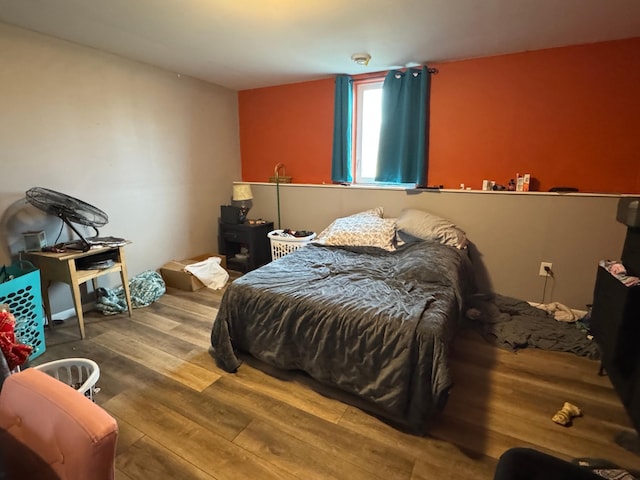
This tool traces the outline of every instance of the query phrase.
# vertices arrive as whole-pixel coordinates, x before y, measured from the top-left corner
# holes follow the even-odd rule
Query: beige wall
[[[403,208],[417,208],[429,211],[451,220],[465,230],[474,247],[472,253],[478,279],[482,288],[529,301],[541,302],[545,278],[538,275],[541,260],[553,263],[554,276],[547,281],[545,303],[555,301],[583,310],[591,302],[598,260],[606,258],[620,258],[626,228],[615,220],[619,196],[569,195],[542,193],[511,193],[460,191],[424,192],[417,194],[409,194],[403,190],[373,189],[358,187],[280,185],[281,228],[303,229],[319,232],[335,218],[377,206],[384,206],[385,217],[396,217]],[[269,184],[253,184],[254,199],[250,217],[274,220],[277,229],[276,188]]]
[[[220,204],[228,202],[231,192],[231,182],[240,178],[240,159],[236,92],[187,77],[88,48],[6,25],[0,23],[0,163],[2,170],[0,189],[0,263],[7,263],[11,254],[23,249],[21,233],[26,230],[45,229],[50,243],[54,241],[61,223],[24,202],[24,192],[31,187],[40,186],[66,193],[99,207],[109,215],[109,223],[99,234],[123,237],[134,241],[127,249],[130,275],[157,268],[165,262],[217,249],[217,218]],[[67,287],[62,292],[55,292],[54,311],[71,307]]]

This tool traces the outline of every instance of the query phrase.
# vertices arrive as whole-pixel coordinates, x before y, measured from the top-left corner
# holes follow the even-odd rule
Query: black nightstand
[[[219,222],[219,253],[226,256],[228,269],[244,272],[253,270],[271,261],[270,242],[267,234],[273,230],[273,222],[269,222],[262,224],[230,224]],[[246,257],[236,257],[241,251],[242,246],[247,249],[248,253]]]

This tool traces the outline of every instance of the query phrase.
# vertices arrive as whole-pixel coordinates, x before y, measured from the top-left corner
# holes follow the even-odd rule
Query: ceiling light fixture
[[[357,54],[353,54],[351,57],[352,61],[353,61],[357,64],[363,66],[367,66],[371,58],[371,55],[367,53],[359,53]]]

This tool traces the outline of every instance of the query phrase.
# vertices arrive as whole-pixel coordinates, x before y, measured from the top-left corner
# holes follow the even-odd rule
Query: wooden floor
[[[47,332],[47,350],[33,365],[64,357],[87,357],[99,362],[101,373],[96,401],[117,419],[120,429],[116,462],[118,479],[253,479],[491,479],[498,456],[512,446],[530,446],[566,459],[585,457],[606,458],[626,468],[640,468],[640,457],[617,445],[615,437],[630,428],[629,420],[607,379],[597,375],[598,363],[570,354],[528,350],[515,354],[491,347],[473,333],[464,331],[456,340],[452,364],[455,384],[444,413],[437,419],[427,438],[401,432],[359,409],[320,393],[327,391],[301,374],[282,372],[265,373],[266,367],[247,358],[237,374],[228,374],[216,367],[209,353],[209,333],[222,293],[206,289],[188,293],[172,289],[150,307],[135,310],[132,318],[122,315],[106,317],[94,311],[85,316],[87,339],[80,341],[75,318]],[[566,400],[579,406],[585,413],[568,428],[552,423],[551,418]]]

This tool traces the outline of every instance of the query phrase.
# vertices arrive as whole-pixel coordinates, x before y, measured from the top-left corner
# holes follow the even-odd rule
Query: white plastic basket
[[[303,247],[311,242],[316,237],[315,233],[304,237],[282,236],[283,230],[275,230],[267,234],[270,240],[272,260],[275,260],[296,250]]]
[[[67,358],[46,363],[33,367],[59,380],[77,390],[93,401],[93,396],[100,390],[95,385],[99,379],[100,373],[99,365],[92,360],[84,358]]]

